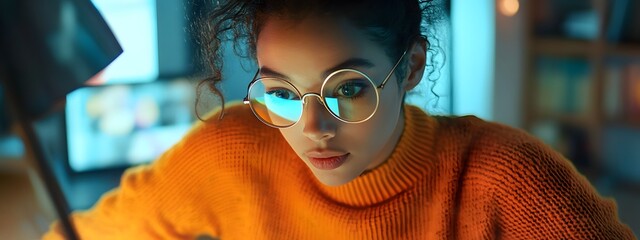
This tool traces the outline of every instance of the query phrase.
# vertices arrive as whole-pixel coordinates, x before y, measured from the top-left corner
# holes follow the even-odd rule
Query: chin
[[[355,179],[358,175],[352,176],[354,177],[344,175],[340,173],[333,173],[325,172],[327,173],[316,172],[319,171],[323,171],[321,170],[317,170],[313,171],[315,176],[322,184],[335,187],[343,185],[348,183]]]

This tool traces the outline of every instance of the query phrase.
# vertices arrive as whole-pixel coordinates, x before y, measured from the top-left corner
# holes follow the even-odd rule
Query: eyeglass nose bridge
[[[317,100],[324,106],[325,110],[329,111],[330,114],[335,116],[328,107],[323,97],[319,94],[311,92],[310,92],[302,95],[300,99],[301,99],[302,107],[302,114],[304,114],[304,108],[308,101],[307,102],[307,97],[317,97]]]
[[[338,116],[331,110],[327,104],[327,103],[323,96],[317,93],[311,92],[303,94],[300,98],[302,106],[302,113],[300,117],[301,118],[304,113],[304,108],[307,103],[308,103],[307,98],[307,97],[311,96],[311,97],[315,96],[319,102],[323,105],[325,110],[329,112],[332,116],[339,120],[343,122],[349,122],[343,119],[342,119]]]
[[[303,106],[307,103],[306,98],[309,96],[313,96],[317,97],[320,102],[326,107],[326,103],[324,101],[323,97],[319,94],[311,92],[307,93],[306,93],[301,96],[301,99]]]

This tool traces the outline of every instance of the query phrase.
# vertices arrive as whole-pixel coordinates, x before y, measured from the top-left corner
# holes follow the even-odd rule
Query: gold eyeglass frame
[[[362,75],[370,82],[372,86],[376,86],[375,84],[367,74],[355,69],[342,69],[335,71],[326,77],[324,80],[320,90],[320,94],[312,92],[309,92],[302,95],[298,89],[288,81],[283,79],[271,77],[267,78],[256,78],[259,74],[260,70],[257,71],[247,88],[247,94],[243,100],[243,104],[249,105],[254,115],[263,123],[271,127],[285,129],[293,126],[298,123],[303,114],[301,113],[297,120],[290,125],[284,126],[278,126],[268,122],[260,117],[254,108],[249,99],[249,94],[256,81],[264,79],[276,79],[286,83],[296,90],[297,95],[300,96],[302,106],[302,110],[304,113],[304,106],[306,103],[305,97],[310,96],[314,96],[318,97],[325,108],[332,116],[345,123],[351,123],[353,124],[365,122],[375,115],[378,109],[379,103],[379,93],[384,87],[406,54],[406,49],[390,71],[381,84],[376,87],[376,105],[374,111],[365,119],[357,121],[348,121],[341,118],[329,109],[323,95],[324,89],[327,82],[334,75],[345,72],[354,72]]]

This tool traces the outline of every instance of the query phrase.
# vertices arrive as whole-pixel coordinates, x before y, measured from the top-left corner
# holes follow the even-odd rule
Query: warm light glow
[[[498,3],[499,10],[502,14],[509,17],[514,16],[518,12],[520,5],[518,0],[499,0],[499,5]]]
[[[104,70],[102,70],[85,82],[86,85],[95,86],[101,85],[105,83],[106,81],[106,79],[104,77]]]

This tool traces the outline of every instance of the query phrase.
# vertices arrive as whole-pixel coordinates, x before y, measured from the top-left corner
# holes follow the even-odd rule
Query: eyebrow
[[[363,68],[367,69],[376,66],[372,62],[366,59],[362,58],[351,58],[335,66],[328,69],[323,72],[323,78],[325,78],[332,73],[339,70],[348,68],[352,68],[356,69],[359,68]],[[287,76],[272,69],[268,67],[264,66],[259,69],[259,73],[264,76],[274,77],[279,78],[285,79],[289,79]]]

